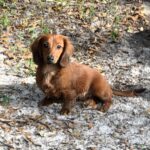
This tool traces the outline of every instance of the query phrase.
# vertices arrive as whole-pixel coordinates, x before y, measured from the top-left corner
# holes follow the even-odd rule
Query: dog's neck
[[[43,66],[39,66],[42,70],[44,76],[47,76],[48,74],[52,76],[56,75],[59,70],[60,70],[60,66],[59,66],[55,64],[44,64]]]

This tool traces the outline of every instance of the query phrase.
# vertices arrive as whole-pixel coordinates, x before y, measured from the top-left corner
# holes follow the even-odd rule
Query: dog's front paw
[[[98,110],[104,113],[108,111],[108,109],[106,109],[106,108],[102,106],[103,107],[98,108]]]
[[[68,115],[70,112],[70,110],[66,108],[62,108],[60,112],[61,115]]]
[[[110,107],[112,103],[111,101],[106,101],[102,104],[98,103],[101,105],[98,105],[97,109],[102,112],[107,112]]]
[[[38,107],[40,107],[45,106],[45,102],[44,104],[43,100],[39,102],[38,103]]]
[[[52,101],[47,97],[46,96],[43,100],[38,103],[38,107],[45,106],[52,104]]]

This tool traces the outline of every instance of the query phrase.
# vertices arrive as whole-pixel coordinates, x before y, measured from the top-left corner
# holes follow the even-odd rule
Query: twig
[[[5,142],[0,141],[0,142],[2,145],[0,146],[5,146],[10,148],[14,148],[12,145],[4,143]]]
[[[51,131],[50,127],[46,124],[38,120],[33,118],[29,118],[30,120],[35,121],[35,122],[40,124],[44,126],[49,130]]]
[[[27,135],[23,133],[24,134],[24,138],[27,142],[31,142],[32,144],[36,146],[40,146],[41,148],[41,145],[39,144],[34,143],[31,138],[27,136]]]
[[[8,123],[13,122],[10,120],[0,120],[0,122],[4,123],[9,126],[11,127],[12,126]]]

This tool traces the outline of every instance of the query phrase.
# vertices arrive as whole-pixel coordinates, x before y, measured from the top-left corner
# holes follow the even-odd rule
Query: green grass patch
[[[114,28],[111,32],[111,37],[114,42],[116,41],[119,36],[119,32],[117,28]]]
[[[10,21],[7,14],[4,14],[0,19],[0,23],[3,28],[4,29],[5,29],[10,25]]]
[[[0,0],[0,6],[5,6],[5,0]]]
[[[121,18],[120,16],[116,16],[114,19],[114,20],[111,33],[111,37],[114,42],[117,41],[117,40],[119,36],[119,30],[120,26]]]
[[[30,59],[26,61],[26,65],[28,69],[27,74],[30,76],[35,76],[35,70],[36,66],[33,61],[33,59]]]
[[[43,26],[42,31],[42,33],[46,34],[50,33],[50,31],[48,27],[49,26]]]
[[[49,28],[43,19],[41,21],[41,25],[42,33],[46,34],[51,33],[50,29]]]
[[[96,12],[95,8],[96,9],[94,6],[94,0],[92,0],[90,1],[90,5],[88,6],[86,6],[86,0],[78,0],[77,3],[80,16],[81,19],[86,19],[90,21],[91,21],[94,15],[95,15],[95,10]]]
[[[10,98],[8,96],[4,95],[0,95],[0,102],[3,106],[7,106],[9,104],[10,100]]]

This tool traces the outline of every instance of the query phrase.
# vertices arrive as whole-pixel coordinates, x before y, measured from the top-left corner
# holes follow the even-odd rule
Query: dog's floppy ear
[[[64,43],[64,49],[60,59],[60,66],[64,67],[68,65],[70,61],[70,57],[72,56],[74,48],[71,42],[68,37],[64,36],[63,35]]]
[[[43,37],[44,36],[39,36],[39,37],[35,39],[35,41],[30,45],[32,46],[30,46],[33,57],[33,61],[36,62],[34,63],[38,65],[43,63],[43,59],[42,55],[40,51],[41,48],[40,41]]]

